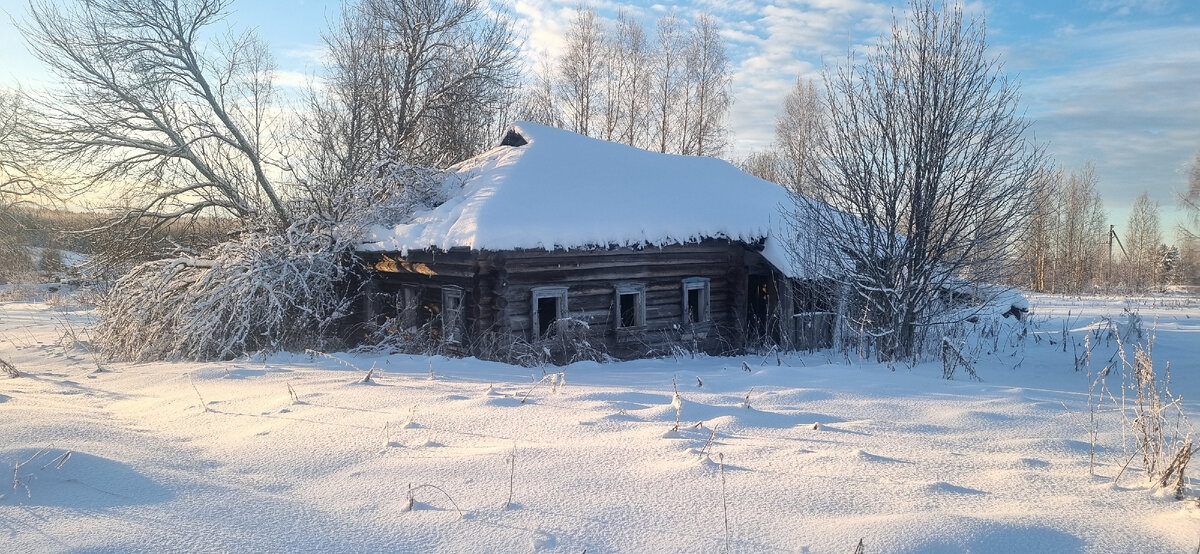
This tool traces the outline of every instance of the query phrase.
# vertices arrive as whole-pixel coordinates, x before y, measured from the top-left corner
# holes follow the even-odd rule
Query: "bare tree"
[[[58,2],[39,0],[31,3],[29,22],[21,27],[35,55],[64,80],[66,87],[37,95],[37,117],[30,119],[29,146],[35,150],[40,173],[74,189],[108,186],[117,188],[133,219],[151,218],[156,224],[213,211],[244,217],[262,213],[283,225],[291,220],[270,170],[271,58],[252,34],[212,34],[207,29],[226,15],[227,0],[90,0],[61,7]]]
[[[738,164],[739,168],[745,172],[770,182],[779,183],[786,181],[788,175],[787,166],[778,148],[774,146],[761,151],[753,152]]]
[[[1021,266],[1020,285],[1035,291],[1044,291],[1051,290],[1054,284],[1054,247],[1058,229],[1058,201],[1061,191],[1062,169],[1047,169],[1040,171],[1036,181],[1027,225],[1022,229],[1016,229],[1017,261]]]
[[[504,13],[496,13],[479,0],[361,0],[344,6],[340,20],[324,35],[332,59],[327,86],[344,118],[342,143],[356,145],[348,165],[358,168],[384,158],[399,156],[410,162],[441,167],[478,153],[493,137],[496,117],[512,100],[511,90],[516,86],[518,53],[511,23]]]
[[[0,211],[7,205],[20,199],[44,193],[39,186],[39,182],[32,173],[33,168],[28,166],[28,155],[23,126],[27,123],[30,115],[27,106],[27,101],[18,89],[0,89]]]
[[[822,162],[811,177],[835,211],[798,197],[798,219],[808,224],[797,232],[817,235],[828,251],[824,258],[839,266],[822,270],[843,277],[857,304],[855,323],[877,347],[876,356],[883,360],[918,359],[927,330],[963,314],[946,309],[943,298],[962,289],[964,281],[997,281],[1011,268],[1006,264],[1016,231],[1026,223],[1043,154],[1027,137],[1028,122],[1019,116],[1017,87],[1005,78],[997,61],[987,55],[983,21],[964,22],[960,6],[935,7],[930,0],[913,0],[905,20],[894,19],[891,32],[860,64],[850,60],[827,75],[828,131],[819,147]]]
[[[555,91],[554,68],[550,60],[543,60],[541,66],[533,75],[518,97],[515,108],[515,116],[517,120],[539,123],[554,127],[562,127],[564,123],[558,104]]]
[[[589,135],[591,130],[590,124],[597,109],[600,81],[604,71],[603,45],[605,41],[604,33],[594,11],[589,8],[579,8],[566,33],[566,44],[564,53],[559,64],[559,94],[571,130],[584,135]]]
[[[752,154],[741,164],[744,171],[784,186],[793,192],[820,199],[819,191],[814,191],[808,180],[817,167],[817,144],[823,131],[821,98],[813,81],[797,77],[794,87],[786,96],[776,121],[774,143],[766,150]]]
[[[1127,222],[1124,245],[1128,255],[1128,285],[1137,290],[1142,290],[1159,285],[1159,276],[1161,235],[1159,227],[1159,205],[1151,199],[1148,191],[1144,191],[1134,202]]]
[[[1179,238],[1179,263],[1177,272],[1181,283],[1191,285],[1200,285],[1200,150],[1198,150],[1188,173],[1188,190],[1178,196],[1179,203],[1185,213],[1185,221],[1179,225],[1176,230]]]
[[[822,130],[820,95],[815,82],[798,76],[795,85],[785,98],[781,113],[777,119],[775,129],[776,143],[783,166],[781,180],[777,182],[798,193],[813,196],[815,192],[809,184],[808,179],[815,169],[816,159],[816,145]]]
[[[1111,265],[1111,250],[1104,250],[1110,240],[1101,196],[1096,189],[1095,167],[1089,163],[1081,169],[1070,173],[1061,184],[1057,212],[1057,224],[1053,290],[1064,292],[1079,292],[1106,278],[1104,274],[1109,270],[1101,264]],[[1059,178],[1064,179],[1060,172]]]
[[[672,151],[674,142],[674,135],[682,131],[682,125],[676,125],[677,114],[684,80],[686,37],[676,12],[672,9],[668,14],[659,19],[656,24],[656,50],[654,54],[654,67],[652,99],[654,115],[654,141],[659,152],[666,153]]]
[[[1188,172],[1188,190],[1179,196],[1179,203],[1184,209],[1188,221],[1179,227],[1182,233],[1192,241],[1200,240],[1200,150],[1198,150]]]
[[[651,71],[649,43],[644,28],[623,10],[618,16],[615,35],[611,50],[613,59],[609,61],[610,72],[615,71],[618,76],[617,97],[609,99],[609,103],[617,105],[618,125],[616,140],[637,147],[643,143],[648,124]]]
[[[23,164],[24,152],[20,139],[22,122],[26,115],[21,95],[17,90],[0,89],[0,285],[32,271],[32,260],[20,241],[20,224],[12,208],[15,204],[37,192],[36,183],[29,174],[29,169]]]
[[[689,89],[685,101],[683,143],[680,153],[704,156],[719,155],[727,143],[725,118],[732,101],[730,89],[731,77],[725,45],[716,19],[707,13],[699,13],[694,22],[686,55],[686,76]]]

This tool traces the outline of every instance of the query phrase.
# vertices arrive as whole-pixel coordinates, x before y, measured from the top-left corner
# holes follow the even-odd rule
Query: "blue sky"
[[[985,16],[991,52],[1000,57],[1010,75],[1019,80],[1028,115],[1034,120],[1033,130],[1059,164],[1070,170],[1094,162],[1111,221],[1123,227],[1131,201],[1145,189],[1163,206],[1164,232],[1176,217],[1173,192],[1185,187],[1185,168],[1200,147],[1200,0],[1085,0],[1065,2],[1024,0],[1003,1],[977,0],[966,5],[967,13]],[[734,70],[734,104],[729,117],[735,157],[769,145],[779,104],[797,74],[818,79],[823,65],[843,62],[848,48],[866,49],[889,27],[893,10],[903,10],[904,1],[840,0],[763,1],[753,0],[698,0],[677,6],[682,15],[705,10],[722,22]],[[235,1],[229,25],[256,28],[275,54],[283,83],[301,84],[318,69],[322,45],[320,35],[328,18],[335,17],[340,2],[319,0],[279,1]],[[525,39],[526,58],[532,61],[556,51],[577,0],[514,0],[507,6]],[[0,23],[0,86],[41,86],[50,81],[27,52],[21,38],[6,17]],[[614,17],[620,7],[650,24],[668,8],[663,4],[595,0],[591,3],[602,16]],[[0,0],[0,8],[18,19],[25,13],[24,0]]]

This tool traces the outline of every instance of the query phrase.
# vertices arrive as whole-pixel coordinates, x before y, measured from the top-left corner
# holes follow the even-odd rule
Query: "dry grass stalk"
[[[6,361],[0,358],[0,375],[4,375],[8,378],[17,378],[21,376],[17,369],[13,365]]]

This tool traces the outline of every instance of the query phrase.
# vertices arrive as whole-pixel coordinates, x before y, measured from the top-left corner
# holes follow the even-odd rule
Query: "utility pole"
[[[1111,285],[1111,280],[1113,252],[1113,243],[1115,239],[1117,245],[1125,256],[1127,262],[1129,258],[1128,253],[1124,248],[1115,230],[1115,225],[1110,224],[1108,252],[1108,267],[1106,273],[1106,283]]]

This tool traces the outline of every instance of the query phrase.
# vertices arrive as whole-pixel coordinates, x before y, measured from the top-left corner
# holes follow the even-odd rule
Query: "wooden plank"
[[[620,281],[656,280],[665,278],[706,277],[711,279],[722,278],[723,274],[720,267],[710,263],[666,266],[671,272],[656,273],[646,269],[633,269],[625,271],[610,268],[590,270],[580,270],[562,269],[550,271],[518,272],[510,268],[508,273],[507,280],[510,286],[553,284],[588,282],[593,285],[604,282],[613,283]]]

